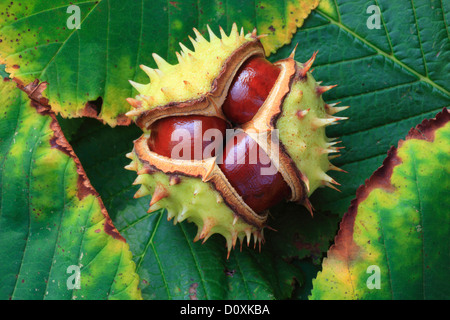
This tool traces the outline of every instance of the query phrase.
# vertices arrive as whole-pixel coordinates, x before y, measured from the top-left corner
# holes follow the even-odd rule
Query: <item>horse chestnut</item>
[[[266,152],[248,135],[244,132],[240,132],[227,141],[219,166],[231,184],[243,199],[245,203],[253,209],[257,213],[261,213],[289,196],[291,190],[284,180],[282,176],[277,170]],[[265,173],[263,168],[269,169]]]
[[[251,120],[265,101],[280,73],[280,69],[262,57],[253,57],[246,61],[241,67],[234,78],[229,90],[227,97],[223,104],[222,109],[227,119],[236,124],[242,124]]]
[[[326,174],[328,170],[341,170],[329,162],[342,147],[335,147],[336,142],[326,137],[325,127],[347,118],[333,116],[346,108],[324,103],[322,94],[335,86],[320,86],[310,72],[316,53],[305,63],[295,62],[294,51],[288,58],[272,63],[265,59],[265,51],[255,31],[247,35],[234,24],[229,36],[220,28],[220,39],[208,27],[209,41],[194,28],[196,39],[190,38],[194,52],[181,44],[182,51],[177,54],[178,64],[172,65],[157,55],[153,54],[158,69],[140,66],[150,79],[148,84],[131,83],[140,94],[127,100],[134,109],[126,113],[145,133],[134,142],[133,151],[126,155],[133,161],[125,167],[138,173],[135,183],[141,185],[135,197],[152,195],[149,211],[165,208],[169,220],[173,218],[175,223],[187,220],[195,223],[199,227],[195,240],[206,239],[216,232],[224,236],[229,253],[238,239],[242,242],[246,239],[260,244],[264,241],[263,230],[267,227],[268,209],[284,199],[302,204],[313,213],[309,197],[320,186],[334,187],[337,182]],[[223,138],[230,123],[239,128],[239,133],[227,142]],[[267,153],[278,141],[280,147],[278,153]],[[219,152],[217,146],[225,145],[223,152]],[[215,129],[216,134],[208,135],[209,129]]]
[[[214,156],[222,150],[223,140],[227,126],[227,122],[222,119],[215,117],[194,115],[190,116],[185,116],[169,117],[158,120],[151,125],[151,134],[148,143],[150,150],[167,157],[175,159],[196,160],[201,160],[205,158]]]

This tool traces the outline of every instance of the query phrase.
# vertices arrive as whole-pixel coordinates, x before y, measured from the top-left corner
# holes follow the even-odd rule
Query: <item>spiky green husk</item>
[[[180,43],[182,49],[181,53],[176,53],[179,63],[172,65],[156,54],[152,54],[159,69],[154,69],[141,65],[142,70],[150,77],[150,83],[146,84],[140,84],[130,81],[140,94],[135,99],[129,98],[128,101],[137,110],[132,110],[126,114],[135,120],[143,112],[161,106],[199,99],[212,91],[214,85],[214,81],[219,75],[228,58],[240,47],[248,42],[257,42],[256,33],[244,34],[243,29],[239,33],[236,24],[233,25],[230,35],[226,35],[222,28],[220,29],[221,37],[217,37],[208,26],[209,36],[209,42],[195,29],[196,39],[189,37],[195,50],[192,51]]]
[[[291,90],[284,100],[282,107],[282,111],[276,123],[276,128],[279,129],[280,140],[289,156],[295,163],[300,172],[306,177],[305,184],[308,190],[308,196],[312,194],[317,188],[324,185],[332,187],[338,183],[325,172],[329,170],[341,170],[332,165],[329,160],[329,154],[339,152],[339,148],[334,145],[338,143],[327,138],[325,131],[326,126],[336,124],[337,121],[347,119],[332,116],[332,114],[345,109],[345,107],[337,108],[325,103],[322,97],[322,93],[334,86],[321,87],[315,80],[311,73],[303,68],[308,67],[297,62],[297,67],[298,71],[291,86]]]
[[[167,210],[167,218],[174,221],[174,224],[187,220],[197,225],[198,231],[194,241],[201,240],[206,241],[212,234],[219,233],[226,239],[228,254],[235,245],[238,238],[242,246],[245,240],[249,246],[253,235],[254,245],[264,242],[263,229],[249,224],[237,216],[225,202],[222,196],[215,188],[211,182],[205,182],[200,178],[181,175],[172,175],[159,171],[149,172],[134,151],[126,155],[133,161],[124,168],[138,172],[138,176],[134,183],[136,185],[141,185],[134,198],[152,195],[149,212],[164,208]]]

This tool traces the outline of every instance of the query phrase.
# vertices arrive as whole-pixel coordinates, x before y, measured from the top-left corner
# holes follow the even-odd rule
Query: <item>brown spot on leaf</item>
[[[190,285],[189,290],[189,296],[190,300],[198,300],[197,295],[197,293],[198,283],[194,283]]]
[[[169,4],[178,9],[180,8],[178,6],[179,2],[173,1],[169,1]]]

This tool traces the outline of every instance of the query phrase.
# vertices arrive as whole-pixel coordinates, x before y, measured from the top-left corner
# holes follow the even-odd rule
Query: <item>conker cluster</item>
[[[212,142],[205,141],[205,132],[210,129],[216,129],[220,131],[225,141],[227,136],[225,130],[231,125],[238,126],[251,120],[265,101],[277,78],[280,70],[266,59],[259,57],[254,57],[247,60],[238,71],[230,87],[229,92],[223,104],[223,111],[228,121],[216,117],[200,116],[196,115],[167,117],[157,121],[150,126],[151,135],[148,141],[150,150],[164,156],[176,159],[203,160],[205,148]],[[260,213],[288,197],[290,193],[290,189],[279,172],[271,175],[262,174],[261,167],[270,166],[270,160],[268,156],[251,137],[241,132],[224,142],[223,153],[215,155],[215,151],[208,155],[220,157],[219,167],[232,185],[243,199],[256,213]],[[190,139],[176,140],[175,135],[178,130],[188,130]],[[259,155],[255,164],[249,158],[250,153]],[[186,149],[191,149],[190,157],[186,158],[181,152]],[[194,145],[202,146],[201,152],[195,152]],[[181,153],[173,153],[176,145]],[[256,152],[251,153],[253,148],[257,148]],[[244,159],[237,159],[243,155]]]
[[[337,182],[325,172],[331,170],[344,171],[329,162],[342,147],[335,146],[339,142],[326,137],[325,127],[347,118],[333,115],[348,108],[325,103],[321,95],[335,86],[321,86],[310,73],[317,53],[304,63],[295,62],[295,50],[285,59],[272,63],[265,58],[265,52],[256,31],[246,34],[234,24],[229,36],[220,27],[220,38],[208,27],[209,41],[194,28],[196,39],[190,38],[194,51],[181,44],[182,51],[176,53],[178,64],[171,65],[158,55],[152,54],[158,69],[140,65],[151,81],[147,85],[129,81],[138,92],[137,96],[126,99],[133,108],[126,114],[143,130],[143,135],[134,141],[133,151],[126,155],[132,162],[124,168],[138,172],[135,185],[141,185],[134,197],[152,196],[148,213],[164,208],[168,218],[176,223],[187,220],[196,224],[198,231],[194,241],[207,239],[217,232],[225,238],[228,254],[237,241],[258,244],[264,242],[264,229],[268,227],[269,208],[284,200],[301,204],[314,213],[308,197],[318,188],[324,186],[334,188]]]

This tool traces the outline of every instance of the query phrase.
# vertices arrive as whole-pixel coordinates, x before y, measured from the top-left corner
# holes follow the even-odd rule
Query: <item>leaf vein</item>
[[[62,49],[67,42],[78,29],[74,28],[72,32],[70,34],[63,42],[60,47],[57,51],[48,62],[40,72],[40,76],[42,76],[45,72],[47,68],[56,57]],[[99,0],[80,23],[80,27],[82,25],[85,20],[89,17],[91,13],[95,11],[95,9],[102,1],[103,0]]]
[[[416,71],[411,68],[407,65],[399,60],[394,56],[386,53],[369,41],[357,34],[349,28],[338,21],[335,20],[326,13],[319,10],[316,11],[325,18],[329,20],[330,22],[348,33],[356,39],[367,45],[373,49],[379,54],[381,55],[402,67],[415,76],[421,81],[425,82],[429,84],[438,90],[444,93],[450,97],[450,92],[441,86],[439,85],[429,78],[425,77]]]
[[[423,48],[420,34],[420,30],[418,24],[418,23],[415,6],[414,5],[414,1],[412,0],[410,0],[411,2],[413,12],[414,16],[415,25],[416,27],[417,33],[420,49],[422,55],[422,59],[425,71],[425,77],[428,77],[428,70],[426,62]]]
[[[63,5],[65,6],[54,7],[44,10],[28,15],[13,21],[10,23],[3,26],[0,30],[1,31],[5,28],[9,26],[11,26],[23,20],[29,19],[29,18],[40,14],[58,10],[61,9],[66,8],[69,6],[67,5]],[[79,5],[86,4],[95,2],[97,1],[85,1],[87,2],[82,2],[76,4]]]

